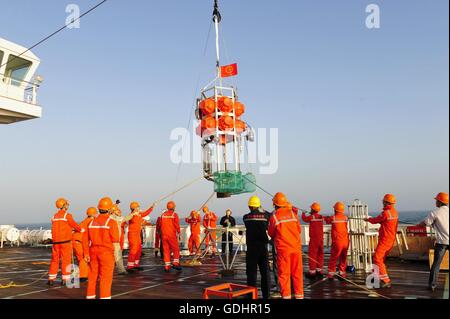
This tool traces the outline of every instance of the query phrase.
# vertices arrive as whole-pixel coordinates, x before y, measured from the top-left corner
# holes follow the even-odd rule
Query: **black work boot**
[[[178,265],[174,266],[176,265],[174,265],[171,267],[177,271],[181,272],[182,270],[182,268]]]
[[[47,283],[48,286],[53,286],[54,284],[54,280],[48,280]]]

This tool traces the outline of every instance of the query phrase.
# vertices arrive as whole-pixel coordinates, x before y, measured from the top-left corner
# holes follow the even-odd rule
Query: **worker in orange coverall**
[[[385,260],[392,248],[396,239],[398,224],[398,213],[395,208],[396,198],[393,194],[386,194],[383,199],[383,212],[378,216],[374,218],[367,218],[366,221],[372,224],[381,224],[379,231],[378,244],[375,250],[375,253],[373,259],[374,264],[379,267],[379,278],[381,282],[380,288],[391,288],[391,281],[388,275]]]
[[[83,245],[83,236],[88,235],[85,233],[73,232],[72,243],[74,253],[78,261],[80,282],[86,282],[88,278],[89,267],[85,260]],[[86,213],[87,217],[78,225],[87,231],[89,223],[97,216],[97,209],[94,207],[89,207]]]
[[[319,203],[313,203],[311,206],[311,210],[310,215],[306,215],[306,213],[302,211],[302,220],[305,222],[310,224],[309,229],[309,247],[308,251],[309,259],[309,270],[308,275],[310,278],[314,278],[317,276],[323,277],[324,253],[324,241],[323,224],[324,220],[323,216],[319,214],[321,207]]]
[[[210,211],[208,207],[204,206],[202,210],[204,211],[203,226],[204,226],[206,235],[205,242],[206,249],[214,256],[215,255],[217,251],[216,242],[216,230],[208,231],[208,229],[216,229],[217,227],[217,216],[214,212]],[[210,249],[209,245],[212,245],[212,248]]]
[[[180,230],[179,217],[175,211],[176,205],[172,201],[167,203],[167,210],[161,216],[161,236],[164,254],[164,261],[165,265],[164,270],[169,273],[171,266],[171,256],[173,253],[173,261],[172,268],[178,271],[182,270],[180,266],[180,251],[178,238],[180,234]]]
[[[105,197],[100,200],[98,206],[100,215],[92,220],[88,226],[88,231],[87,236],[84,236],[83,241],[86,262],[88,262],[90,268],[86,299],[96,299],[97,281],[99,279],[99,287],[100,299],[111,299],[111,290],[115,265],[114,244],[120,241],[119,228],[117,222],[110,218],[110,214],[113,204],[111,198]]]
[[[70,280],[71,273],[72,245],[73,230],[81,233],[85,231],[74,220],[71,214],[68,213],[69,203],[66,199],[61,198],[56,201],[56,206],[59,210],[54,216],[52,220],[52,256],[49,271],[48,280],[47,284],[51,286],[53,285],[58,273],[60,261],[61,262],[62,280],[62,285],[66,285],[66,281]]]
[[[144,269],[140,265],[140,260],[142,253],[142,232],[143,218],[149,215],[153,211],[154,205],[151,206],[147,211],[143,212],[140,211],[140,204],[136,202],[132,202],[130,205],[130,210],[135,216],[129,221],[128,226],[128,237],[129,251],[128,256],[127,271],[131,273]]]
[[[325,217],[326,223],[332,225],[331,235],[332,239],[332,245],[328,268],[328,279],[333,280],[337,274],[339,279],[346,278],[347,254],[349,247],[348,222],[348,218],[345,215],[345,204],[341,202],[337,202],[334,206],[335,215]],[[338,274],[336,272],[338,266]]]
[[[191,257],[192,256],[199,252],[200,244],[200,233],[201,219],[200,214],[196,211],[192,211],[189,217],[185,219],[185,222],[189,224],[190,226],[190,230],[191,234],[189,239],[188,246],[190,253]]]
[[[277,254],[277,262],[278,276],[282,299],[292,299],[291,284],[291,279],[293,287],[295,299],[304,299],[303,280],[303,274],[301,234],[301,226],[297,215],[299,210],[294,207],[290,210],[286,196],[282,193],[278,193],[273,197],[273,202],[275,210],[269,221],[268,234],[273,239]]]

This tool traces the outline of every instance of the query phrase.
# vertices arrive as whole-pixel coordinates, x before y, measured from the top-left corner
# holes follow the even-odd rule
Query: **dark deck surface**
[[[236,273],[234,277],[222,278],[220,274],[221,264],[217,257],[204,259],[202,266],[184,267],[182,273],[171,272],[167,274],[163,272],[161,258],[155,258],[151,250],[144,250],[143,263],[144,270],[137,274],[122,276],[115,276],[113,286],[113,298],[138,299],[200,299],[204,288],[226,282],[231,282],[245,284],[245,254],[240,254],[237,259],[236,266]],[[17,299],[80,299],[85,297],[86,283],[81,284],[80,289],[73,289],[63,288],[58,285],[50,288],[46,286],[48,266],[51,252],[48,248],[5,248],[0,250],[0,284],[5,285],[12,281],[17,284],[32,284],[25,287],[16,287],[5,289],[0,289],[0,298]],[[391,289],[378,289],[378,293],[388,298],[437,298],[448,298],[448,272],[441,272],[439,280],[439,288],[433,293],[427,290],[428,272],[428,264],[423,262],[403,262],[398,259],[389,259],[388,263],[389,271],[393,284]],[[372,298],[382,299],[383,297],[374,295],[373,291],[369,291],[348,282],[321,280],[311,280],[305,277],[304,285],[305,289],[305,298],[323,299]],[[348,279],[357,284],[365,287],[365,274],[349,274]],[[307,258],[304,258],[304,271],[307,272]]]

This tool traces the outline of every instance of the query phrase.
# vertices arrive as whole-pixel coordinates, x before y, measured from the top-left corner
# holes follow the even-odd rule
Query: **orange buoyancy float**
[[[214,99],[213,98],[209,98],[200,102],[200,109],[203,113],[205,115],[209,115],[215,112],[215,110],[216,104]]]
[[[233,111],[234,103],[232,99],[228,97],[220,97],[218,100],[218,107],[220,111],[225,113],[229,113]]]
[[[245,110],[245,105],[237,101],[236,101],[234,106],[235,116],[238,117],[242,116],[244,114]]]
[[[219,129],[222,131],[228,131],[233,130],[234,126],[234,121],[233,117],[226,115],[224,115],[219,118],[218,123]]]

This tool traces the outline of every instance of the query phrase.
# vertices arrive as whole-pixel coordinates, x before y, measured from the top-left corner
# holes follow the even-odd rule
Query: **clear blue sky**
[[[372,211],[379,211],[381,196],[390,191],[399,197],[399,210],[427,210],[433,208],[433,196],[440,191],[448,191],[449,173],[448,0],[418,1],[308,0],[260,1],[222,0],[223,30],[226,47],[224,63],[239,62],[240,76],[236,79],[241,98],[247,105],[246,119],[256,127],[279,127],[280,141],[279,172],[271,176],[257,176],[259,183],[272,192],[283,191],[299,206],[308,207],[312,201],[321,201],[325,214],[331,213],[331,205],[338,200],[349,202],[358,198],[368,203]],[[182,1],[110,1],[80,22],[82,29],[66,30],[33,51],[43,60],[39,72],[45,79],[38,98],[43,108],[43,119],[0,127],[0,223],[46,222],[54,212],[54,200],[61,195],[71,200],[73,214],[80,220],[87,207],[93,205],[104,195],[119,198],[126,204],[135,199],[146,205],[175,188],[177,165],[170,162],[169,153],[172,144],[168,137],[173,128],[186,126],[199,75],[203,85],[211,80],[214,64],[212,37],[207,56],[202,54],[211,19],[212,0]],[[29,46],[65,23],[67,3],[78,3],[84,12],[97,1],[18,1],[2,1],[0,36],[25,46]],[[181,216],[201,205],[212,191],[212,184],[204,181],[175,197]],[[214,202],[210,206],[220,214],[230,206],[238,216],[246,212],[247,195]],[[375,2],[381,7],[381,30],[370,30],[365,27],[365,6]],[[202,172],[199,164],[182,165],[178,184],[196,177]],[[261,193],[265,207],[270,207],[270,199]]]

